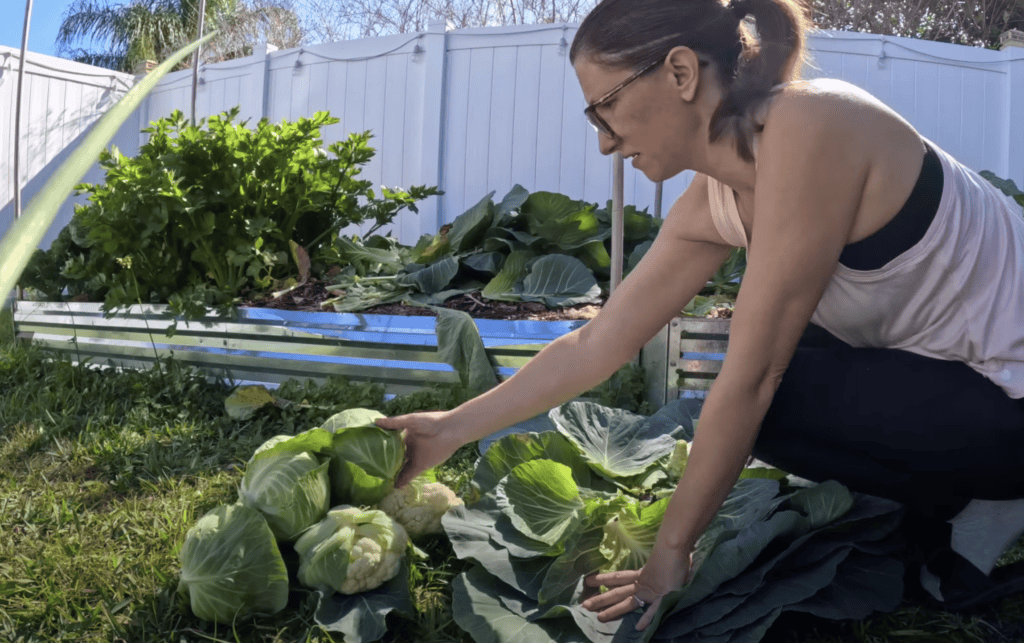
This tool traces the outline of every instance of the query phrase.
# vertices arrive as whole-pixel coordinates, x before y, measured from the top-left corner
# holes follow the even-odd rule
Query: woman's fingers
[[[588,599],[581,603],[581,607],[590,611],[599,612],[598,617],[602,622],[619,617],[638,607],[631,597],[635,594],[635,586],[631,584],[614,588]],[[619,614],[617,617],[611,614]],[[632,607],[628,606],[632,603]]]
[[[585,577],[585,583],[587,586],[594,587],[604,586],[613,587],[634,583],[640,574],[640,570],[623,570],[621,571],[611,572],[600,574],[595,574]]]

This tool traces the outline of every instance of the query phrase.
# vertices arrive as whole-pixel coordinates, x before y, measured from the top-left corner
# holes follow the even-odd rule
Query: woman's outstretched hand
[[[444,421],[445,412],[421,412],[376,420],[376,426],[388,430],[405,431],[406,461],[396,480],[396,487],[403,487],[424,471],[445,461],[462,445],[454,435],[453,427]]]
[[[592,588],[606,586],[608,590],[584,601],[580,606],[591,611],[598,612],[598,620],[602,622],[618,619],[637,609],[645,610],[636,626],[641,632],[650,625],[665,595],[682,587],[690,578],[692,552],[683,552],[656,544],[651,556],[646,565],[640,571],[626,570],[588,576],[585,580],[585,586]]]

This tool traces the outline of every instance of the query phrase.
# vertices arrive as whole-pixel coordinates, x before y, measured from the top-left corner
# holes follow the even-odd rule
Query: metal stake
[[[613,203],[611,221],[612,225],[611,236],[611,271],[610,292],[614,291],[622,281],[624,261],[624,160],[621,154],[617,152],[613,155],[612,163],[613,169]]]
[[[191,122],[193,126],[197,123],[195,116],[199,61],[202,47],[200,46],[195,51],[193,57],[192,72],[191,109]],[[199,10],[198,35],[199,40],[203,37],[205,14],[206,0],[200,0]]]
[[[18,78],[16,94],[14,133],[14,214],[15,220],[19,219],[21,214],[20,150],[20,132],[23,82],[26,63],[26,55],[29,37],[33,0],[26,0],[26,5],[21,48],[20,53]]]

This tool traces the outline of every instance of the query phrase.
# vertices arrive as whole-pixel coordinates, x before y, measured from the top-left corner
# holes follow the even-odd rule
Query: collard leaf
[[[573,535],[574,531],[582,522],[584,505],[569,467],[550,460],[534,460],[516,466],[496,487],[498,506],[511,520],[513,525],[526,536],[551,546]]]
[[[817,485],[799,491],[790,496],[789,501],[804,512],[810,521],[812,528],[818,528],[831,522],[844,515],[853,505],[853,497],[847,489],[837,481],[829,480]]]
[[[502,267],[503,263],[506,259],[505,255],[499,252],[486,252],[468,256],[462,259],[462,263],[476,271],[494,275],[498,273]]]
[[[246,420],[252,417],[257,410],[267,405],[276,403],[277,399],[266,387],[257,385],[239,387],[229,396],[224,400],[225,410],[229,417],[236,420]]]
[[[414,293],[408,296],[407,300],[428,306],[439,306],[449,299],[453,297],[477,291],[481,288],[478,282],[474,282],[464,288],[451,289],[432,294],[422,293]]]
[[[345,641],[351,643],[369,643],[383,638],[387,631],[386,618],[389,613],[396,612],[412,618],[416,615],[409,590],[409,570],[407,562],[403,562],[398,574],[392,579],[374,590],[351,595],[336,593],[326,597],[320,591],[318,604],[314,617],[315,621],[327,631],[341,633]]]
[[[339,237],[335,243],[339,247],[341,257],[351,263],[361,262],[366,267],[378,264],[387,266],[395,272],[403,268],[404,262],[400,253],[394,250],[373,247],[365,245],[361,242],[343,237]]]
[[[541,302],[552,308],[596,302],[600,296],[601,290],[592,272],[578,259],[565,255],[548,255],[542,257],[535,262],[523,283],[523,290],[520,294],[523,301],[532,301]]]
[[[636,246],[630,254],[626,262],[625,271],[627,273],[635,269],[643,258],[653,245],[653,241],[646,241]]]
[[[645,418],[620,409],[611,409],[594,403],[574,401],[552,410],[549,415],[559,432],[575,444],[588,464],[597,472],[612,479],[633,476],[644,473],[651,464],[672,452],[676,441],[670,436],[664,435],[648,439],[641,431],[645,423]]]
[[[516,184],[497,206],[495,212],[495,223],[498,225],[504,225],[503,220],[506,216],[520,208],[527,200],[530,194],[523,186]]]
[[[441,292],[447,287],[458,271],[458,260],[453,257],[447,257],[415,272],[400,275],[396,281],[399,286],[413,287],[424,293],[431,294]]]
[[[494,542],[490,536],[494,527],[494,516],[480,507],[475,506],[471,508],[464,505],[455,505],[442,518],[442,525],[456,555],[460,559],[473,561],[481,565],[492,575],[508,585],[536,600],[554,559],[543,556],[528,558],[513,558],[509,549]],[[492,511],[497,512],[493,504],[488,504]]]
[[[807,612],[819,617],[837,620],[852,619],[861,620],[875,611],[894,612],[902,601],[903,591],[904,563],[896,559],[867,555],[855,551],[850,554],[839,567],[834,581],[813,596],[789,608],[795,611]]]
[[[484,298],[503,301],[520,301],[521,297],[516,291],[516,285],[523,280],[528,271],[526,263],[535,256],[533,252],[525,250],[520,250],[511,253],[506,259],[504,264],[499,272],[487,285],[481,293]]]
[[[562,627],[558,622],[548,621],[531,622],[505,605],[501,599],[508,596],[508,592],[480,567],[475,567],[457,577],[453,582],[453,598],[452,603],[453,617],[457,624],[471,636],[476,643],[589,643],[585,637],[577,631]],[[530,605],[529,599],[519,593],[517,598],[525,604]]]
[[[453,367],[459,375],[462,385],[471,391],[474,395],[494,387],[498,382],[495,371],[488,358],[477,328],[471,317],[466,312],[443,308],[437,309],[436,332],[438,340],[438,354],[443,361]]]
[[[453,223],[448,239],[453,252],[457,254],[465,253],[472,249],[482,240],[483,236],[490,227],[494,217],[492,199],[495,192],[491,192],[475,205],[464,213],[458,216]]]

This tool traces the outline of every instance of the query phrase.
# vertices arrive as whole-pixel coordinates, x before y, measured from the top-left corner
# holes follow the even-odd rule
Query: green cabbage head
[[[312,527],[299,538],[294,546],[300,557],[298,576],[299,582],[308,587],[330,594],[335,591],[345,594],[354,594],[375,589],[397,576],[409,542],[408,536],[403,527],[381,511],[348,506],[339,506],[329,511],[325,519]]]
[[[373,424],[375,419],[385,417],[380,413],[372,410],[356,408],[344,411],[331,417],[321,428],[333,434],[333,439],[330,449],[331,460],[329,470],[333,502],[337,504],[368,506],[375,505],[394,489],[394,482],[405,460],[405,447],[401,432],[382,429]]]
[[[328,470],[329,462],[326,458],[322,460],[311,451],[302,450],[302,443],[290,436],[279,435],[269,440],[259,447],[247,465],[240,487],[240,499],[245,505],[262,513],[278,541],[293,541],[304,530],[322,519],[330,507]],[[293,450],[289,445],[296,445]]]
[[[258,512],[241,504],[219,506],[203,516],[188,532],[180,553],[182,571],[177,591],[184,597],[188,598],[193,612],[201,619],[221,623],[230,623],[256,613],[276,614],[285,607],[288,596],[288,575],[274,536],[262,515]]]

